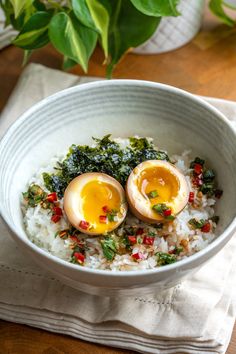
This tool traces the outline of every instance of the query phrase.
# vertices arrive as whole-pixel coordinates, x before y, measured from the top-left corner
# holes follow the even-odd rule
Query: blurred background
[[[62,70],[64,53],[64,66],[67,71],[74,74],[104,77],[109,76],[108,68],[112,63],[113,78],[128,78],[148,80],[165,83],[176,86],[197,94],[232,99],[236,99],[236,92],[233,86],[233,79],[236,73],[236,32],[234,19],[236,12],[234,8],[236,2],[232,0],[227,0],[227,6],[221,1],[186,0],[176,1],[176,9],[163,8],[161,12],[168,16],[152,16],[143,13],[149,9],[138,10],[133,4],[139,5],[140,1],[130,0],[124,1],[124,9],[120,9],[120,18],[116,23],[121,44],[117,50],[114,35],[114,17],[112,13],[105,12],[100,9],[90,9],[89,16],[84,20],[86,12],[73,6],[77,11],[81,10],[84,16],[79,20],[73,13],[71,32],[68,39],[63,31],[63,24],[67,15],[62,13],[69,2],[41,1],[36,1],[34,9],[29,11],[21,6],[25,1],[5,1],[1,0],[0,29],[0,109],[2,109],[19,76],[23,69],[23,61],[38,63],[57,69]],[[74,37],[78,40],[79,35],[84,40],[85,46],[79,45],[78,50],[70,45]],[[82,27],[91,32],[85,33],[73,33],[73,27],[77,29],[75,21]],[[96,34],[96,38],[91,38],[91,33]],[[52,23],[48,28],[48,18]],[[132,48],[133,44],[137,44],[137,48]],[[92,29],[95,23],[98,28]],[[87,57],[83,58],[87,49]],[[17,11],[18,21],[14,12]],[[54,16],[52,21],[49,16]],[[87,21],[91,20],[92,25]]]

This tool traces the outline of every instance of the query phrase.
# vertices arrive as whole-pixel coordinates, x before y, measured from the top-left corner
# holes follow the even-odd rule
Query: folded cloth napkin
[[[186,353],[225,353],[231,336],[236,314],[236,265],[235,261],[236,243],[236,236],[232,239],[221,252],[210,261],[190,279],[169,290],[144,297],[106,297],[101,297],[85,294],[64,285],[53,277],[46,271],[35,265],[33,260],[26,258],[11,239],[5,226],[0,221],[0,319],[26,324],[59,333],[66,334],[96,343],[134,350],[144,353],[168,354],[177,352]],[[27,108],[37,101],[61,89],[96,79],[94,78],[82,78],[47,68],[40,65],[30,64],[25,70],[20,79],[0,118],[0,129],[1,135],[13,121]],[[227,115],[229,119],[236,121],[236,103],[215,99],[205,98],[211,103]]]

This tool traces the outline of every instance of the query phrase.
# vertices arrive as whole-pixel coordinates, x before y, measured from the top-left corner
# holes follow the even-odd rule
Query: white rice
[[[85,260],[84,266],[95,269],[105,269],[114,271],[150,269],[157,267],[157,258],[155,254],[159,252],[167,253],[172,251],[175,247],[184,244],[183,251],[177,256],[177,260],[190,256],[206,247],[216,236],[214,232],[217,224],[211,222],[212,227],[210,233],[205,233],[198,229],[193,230],[188,223],[191,218],[202,219],[210,219],[214,214],[215,198],[207,198],[205,195],[197,197],[197,190],[193,188],[191,184],[189,164],[190,164],[190,151],[186,151],[180,156],[175,155],[170,159],[175,162],[176,167],[185,175],[189,185],[190,191],[195,191],[195,200],[194,205],[188,203],[184,209],[171,224],[164,224],[163,229],[159,230],[152,246],[148,246],[141,244],[135,244],[132,250],[132,255],[141,251],[144,259],[136,261],[128,252],[124,254],[116,254],[112,261],[108,261],[105,257],[98,237],[91,237],[82,233],[79,237],[86,242]],[[52,223],[49,211],[38,206],[34,208],[30,207],[26,208],[22,200],[22,206],[26,231],[30,240],[37,245],[45,250],[58,257],[67,261],[71,260],[73,242],[69,238],[65,240],[54,236],[58,231],[68,229],[70,225],[64,213],[62,219],[57,223]],[[40,169],[36,175],[32,178],[29,184],[33,183],[39,185],[48,193],[50,193],[45,187],[42,177],[42,172],[54,172],[53,168],[58,160],[58,157],[51,160],[50,164],[46,167]],[[136,226],[143,228],[145,233],[157,230],[152,225],[146,224],[136,218],[132,215],[128,214],[125,221],[125,225]],[[129,139],[114,139],[123,147],[129,145]],[[60,206],[63,210],[63,199],[60,199]],[[122,229],[118,231],[122,234]]]

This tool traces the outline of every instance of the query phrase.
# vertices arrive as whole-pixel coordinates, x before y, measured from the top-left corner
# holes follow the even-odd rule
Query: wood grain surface
[[[236,100],[236,30],[227,28],[206,12],[203,28],[197,37],[189,44],[179,49],[169,53],[157,55],[141,55],[129,54],[120,64],[114,73],[114,78],[127,78],[149,80],[170,84],[197,94]],[[62,335],[55,334],[21,325],[0,321],[0,354],[78,354],[90,354],[130,354],[132,351],[122,350],[96,345]],[[0,111],[2,110],[22,71],[22,51],[13,47],[8,47],[0,52]],[[56,69],[61,69],[61,57],[50,45],[33,54],[31,62],[40,63]],[[102,65],[103,59],[102,52],[98,48],[92,58],[87,75],[105,77],[105,69]],[[235,326],[227,354],[236,354],[236,349],[236,326]],[[83,75],[81,68],[77,67],[70,71],[79,75]]]

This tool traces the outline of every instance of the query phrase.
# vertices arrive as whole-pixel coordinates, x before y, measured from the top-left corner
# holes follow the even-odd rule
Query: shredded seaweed
[[[49,191],[57,193],[59,198],[63,197],[65,189],[72,179],[84,173],[91,172],[100,172],[105,173],[113,177],[117,180],[124,186],[127,180],[129,175],[136,166],[140,163],[147,160],[165,160],[169,161],[168,155],[163,151],[156,150],[152,142],[145,138],[137,138],[133,137],[129,138],[131,144],[125,148],[121,148],[119,144],[113,141],[110,137],[110,135],[106,135],[101,139],[93,138],[96,143],[95,147],[76,145],[71,146],[65,159],[61,162],[57,163],[56,172],[51,174],[47,173],[43,173],[43,177],[45,185]]]

